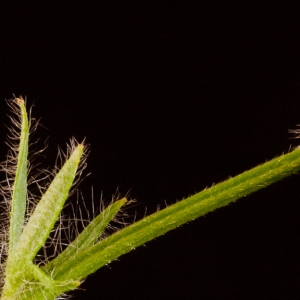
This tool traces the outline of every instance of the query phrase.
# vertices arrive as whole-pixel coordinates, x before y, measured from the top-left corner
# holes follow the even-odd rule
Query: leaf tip
[[[21,97],[19,98],[15,98],[15,100],[19,106],[21,106],[25,105],[24,99]]]

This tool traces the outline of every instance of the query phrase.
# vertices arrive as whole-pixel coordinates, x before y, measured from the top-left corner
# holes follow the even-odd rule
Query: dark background
[[[94,198],[97,203],[102,191],[107,203],[118,190],[122,197],[130,190],[130,197],[137,200],[137,205],[129,209],[129,214],[142,218],[147,207],[147,215],[156,211],[158,205],[169,204],[244,171],[289,150],[290,145],[297,146],[297,140],[289,139],[288,129],[293,128],[300,122],[300,77],[299,6],[298,1],[229,1],[190,1],[153,3],[149,1],[102,1],[68,5],[43,2],[40,7],[28,3],[12,8],[1,2],[0,79],[1,156],[3,161],[7,148],[4,142],[7,132],[4,124],[8,124],[6,99],[12,98],[12,94],[27,96],[28,108],[34,103],[33,114],[47,128],[39,127],[37,135],[50,137],[44,167],[54,165],[58,146],[65,147],[65,143],[74,135],[80,142],[84,137],[91,146],[87,172],[93,173],[83,181],[81,189],[89,206],[91,196],[90,185],[94,186]],[[82,286],[86,291],[74,292],[77,299],[251,299],[300,299],[299,244],[299,219],[300,177],[294,176],[168,233],[124,256],[90,276]]]

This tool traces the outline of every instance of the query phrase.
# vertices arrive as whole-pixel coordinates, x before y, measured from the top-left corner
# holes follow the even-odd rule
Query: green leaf
[[[84,147],[81,143],[74,150],[69,158],[55,177],[37,205],[33,213],[24,229],[19,241],[15,249],[15,254],[23,257],[30,261],[34,258],[38,251],[43,246],[56,222],[66,200],[70,189],[73,183]]]
[[[58,274],[55,271],[70,259],[75,257],[84,250],[92,246],[97,242],[98,242],[99,238],[109,223],[116,215],[123,205],[125,205],[127,201],[126,198],[123,198],[110,205],[106,208],[95,218],[91,222],[78,236],[72,243],[70,243],[66,249],[54,259],[44,266],[41,269],[50,274]]]
[[[24,221],[26,205],[27,191],[27,161],[28,151],[29,129],[29,125],[24,100],[21,98],[17,98],[13,100],[12,105],[13,110],[16,111],[21,121],[18,121],[13,122],[19,126],[21,130],[20,137],[20,142],[17,153],[17,164],[15,174],[15,178],[13,188],[11,203],[10,221],[9,244],[9,254],[12,254],[18,241],[24,226]],[[19,107],[20,113],[17,112]]]
[[[218,184],[153,214],[119,231],[100,242],[94,246],[87,249],[69,260],[56,271],[55,280],[61,280],[72,279],[81,280],[98,269],[114,260],[120,256],[145,243],[179,226],[240,198],[250,194],[300,170],[300,150],[297,149],[292,152],[281,156],[254,168],[226,181]]]

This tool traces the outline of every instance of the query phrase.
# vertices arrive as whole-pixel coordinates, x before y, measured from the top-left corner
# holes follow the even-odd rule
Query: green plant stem
[[[300,151],[297,149],[287,154],[283,155],[243,173],[237,176],[194,195],[147,217],[125,228],[114,234],[92,247],[82,252],[75,258],[70,260],[57,269],[54,278],[57,280],[65,280],[71,278],[74,280],[80,280],[101,267],[144,243],[153,239],[179,226],[227,204],[267,186],[300,170]]]

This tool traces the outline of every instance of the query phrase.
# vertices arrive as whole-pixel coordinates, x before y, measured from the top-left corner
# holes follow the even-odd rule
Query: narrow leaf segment
[[[15,121],[15,125],[20,126],[20,143],[18,149],[15,154],[17,154],[17,158],[16,160],[17,164],[15,174],[15,178],[13,187],[11,205],[10,222],[9,245],[9,254],[13,253],[22,231],[23,230],[25,214],[27,193],[27,163],[28,151],[29,129],[29,125],[24,100],[21,98],[16,98],[14,103],[12,103],[13,110],[17,112],[17,115],[19,119]]]
[[[57,270],[59,270],[62,265],[67,263],[71,259],[75,257],[84,250],[88,249],[98,242],[99,238],[104,231],[111,220],[113,220],[117,213],[121,208],[128,201],[124,198],[115,202],[102,211],[98,216],[94,218],[91,222],[84,230],[73,242],[68,245],[67,249],[46,265],[41,268],[46,272],[50,274],[57,274]]]
[[[227,204],[267,186],[300,170],[300,150],[297,149],[289,153],[276,158],[262,165],[256,167],[224,182],[218,184],[166,208],[135,223],[119,231],[92,247],[82,252],[76,257],[72,258],[56,270],[57,275],[53,277],[60,281],[69,278],[80,280],[113,260],[139,246],[179,226]]]

